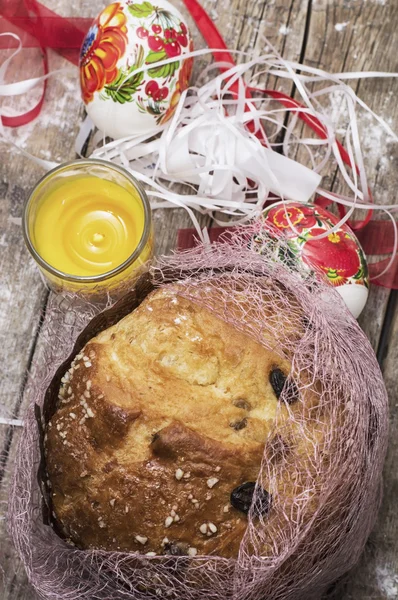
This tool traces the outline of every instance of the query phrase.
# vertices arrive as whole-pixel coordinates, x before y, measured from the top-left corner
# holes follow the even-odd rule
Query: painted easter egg
[[[89,30],[82,45],[80,59],[80,77],[82,96],[88,114],[96,126],[109,136],[116,139],[130,135],[154,132],[172,116],[183,91],[188,87],[192,69],[193,58],[184,58],[193,48],[192,38],[181,14],[167,0],[144,1],[120,0],[109,5],[100,13]],[[164,65],[158,64],[166,59],[176,59]],[[138,71],[144,67],[148,70]]]
[[[291,261],[301,261],[308,271],[321,274],[329,284],[335,287],[342,297],[353,315],[357,318],[365,306],[369,292],[369,279],[366,258],[357,238],[349,227],[344,224],[335,231],[321,239],[313,239],[332,229],[340,221],[337,217],[321,207],[310,204],[303,204],[295,202],[279,202],[265,209],[263,215],[264,219],[275,229],[283,232],[287,238],[289,251],[289,257],[284,257]],[[264,251],[266,241],[255,235],[252,241],[252,248],[259,252]],[[297,232],[292,230],[289,220]]]

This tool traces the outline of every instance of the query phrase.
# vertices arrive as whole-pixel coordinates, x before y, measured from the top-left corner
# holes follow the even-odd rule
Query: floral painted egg
[[[80,79],[83,100],[88,114],[96,126],[110,137],[119,138],[129,135],[154,132],[172,116],[183,91],[188,87],[193,63],[193,58],[184,58],[193,48],[192,38],[181,14],[166,0],[145,1],[121,0],[109,5],[98,15],[86,36],[81,49],[80,62]],[[164,65],[158,64],[167,59],[175,59]]]
[[[369,283],[367,263],[364,253],[355,235],[347,225],[342,225],[335,231],[321,239],[313,239],[332,229],[340,221],[337,217],[321,207],[310,204],[303,204],[295,202],[278,202],[265,210],[262,217],[277,230],[284,232],[288,242],[289,256],[283,256],[284,260],[301,261],[309,271],[323,274],[326,280],[337,289],[353,315],[358,318],[366,303],[369,291]],[[252,248],[261,253],[265,247],[266,240],[260,236],[254,236],[252,243]],[[297,232],[292,230],[289,220]]]

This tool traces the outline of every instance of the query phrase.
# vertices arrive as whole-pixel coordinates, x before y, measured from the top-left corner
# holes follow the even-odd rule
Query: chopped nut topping
[[[217,472],[221,471],[221,467],[219,466],[218,465],[215,469],[216,473]]]
[[[148,539],[147,537],[139,535],[136,535],[135,538],[136,541],[141,544],[144,545],[147,543]]]
[[[210,536],[216,533],[217,532],[217,528],[213,523],[209,522],[210,523],[203,523],[200,527],[199,529],[202,534],[205,535]]]
[[[189,547],[188,550],[188,555],[192,557],[196,556],[197,554],[197,549],[194,547]]]
[[[212,533],[216,533],[217,531],[217,526],[210,522],[208,525],[209,528]]]
[[[225,513],[228,513],[230,508],[230,505],[225,505],[223,509],[224,514]]]
[[[110,502],[111,507],[113,508],[115,504],[115,499],[111,499]]]
[[[207,485],[210,489],[214,487],[219,481],[219,479],[214,477],[207,479]]]
[[[207,533],[208,527],[206,523],[203,523],[199,528],[200,532],[205,535]]]
[[[177,480],[181,480],[184,474],[184,471],[182,469],[178,468],[175,472],[175,477]]]
[[[173,517],[169,516],[167,516],[165,520],[165,526],[166,528],[170,527],[173,522]]]
[[[148,552],[147,551],[146,556],[156,556],[156,552],[154,552],[150,551],[152,552]]]
[[[129,512],[129,508],[126,504],[125,509],[125,513],[127,514]]]
[[[168,543],[169,543],[169,539],[166,537],[164,537],[161,543],[162,547],[163,546]]]

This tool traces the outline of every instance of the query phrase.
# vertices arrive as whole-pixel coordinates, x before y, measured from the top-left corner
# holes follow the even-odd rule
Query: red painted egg
[[[315,239],[332,229],[340,221],[337,217],[323,208],[310,204],[303,204],[295,202],[279,202],[264,210],[263,218],[277,230],[283,232],[288,239],[289,247],[292,253],[292,257],[302,262],[308,270],[324,274],[326,281],[336,287],[354,316],[358,317],[366,303],[369,291],[368,269],[365,255],[355,235],[347,225],[343,225],[321,239]],[[258,242],[253,247],[261,252]]]

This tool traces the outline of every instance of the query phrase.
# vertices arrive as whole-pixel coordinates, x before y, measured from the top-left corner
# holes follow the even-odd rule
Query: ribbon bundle
[[[202,212],[211,213],[218,209],[240,217],[241,221],[258,215],[269,192],[293,199],[305,200],[317,189],[316,203],[326,206],[336,201],[342,222],[348,222],[359,238],[367,254],[391,254],[391,257],[370,265],[372,279],[376,284],[398,289],[397,230],[391,211],[398,207],[374,205],[367,183],[355,115],[357,103],[379,121],[389,135],[397,139],[388,126],[357,98],[350,87],[343,83],[342,79],[372,76],[391,76],[391,74],[327,74],[319,70],[284,61],[273,48],[267,55],[236,66],[232,55],[211,19],[196,0],[183,0],[218,62],[210,68],[218,68],[222,74],[201,88],[194,88],[200,101],[193,101],[191,96],[182,99],[172,122],[152,144],[143,138],[111,143],[97,150],[95,155],[123,162],[145,182],[147,178],[154,189],[153,196],[158,198],[156,206],[162,206],[161,198],[188,209],[195,222],[191,208],[202,208]],[[42,96],[35,107],[23,115],[2,118],[3,125],[16,127],[34,119],[42,108],[48,71],[45,47],[52,48],[77,65],[79,49],[91,19],[63,19],[35,0],[0,0],[0,12],[7,20],[7,27],[23,29],[23,46],[38,46],[42,49],[44,74],[41,79],[44,83]],[[310,93],[306,84],[314,81],[329,81],[328,91],[343,93],[350,119],[344,147],[336,139],[332,126],[317,99],[324,91]],[[290,161],[293,177],[306,183],[305,197],[294,196],[294,192],[278,175],[279,162],[288,160],[289,151],[301,144],[309,151],[314,169],[310,171],[295,161]],[[301,103],[278,91],[259,88],[254,76],[245,86],[243,76],[255,65],[261,65],[265,71],[279,77],[288,77],[295,85],[301,97]],[[234,152],[224,158],[224,163],[239,158],[239,172],[228,173],[211,169],[210,159],[215,156],[204,143],[207,131],[217,127],[224,138],[224,148],[234,148]],[[319,172],[331,155],[334,157],[345,182],[354,193],[354,200],[319,188]],[[158,155],[156,174],[157,178],[197,185],[199,200],[189,200],[190,196],[173,197],[151,176],[147,177],[148,165],[154,162],[154,155]],[[265,121],[276,124],[276,134],[285,129],[283,147],[284,157],[274,152],[278,145],[268,138],[261,124]],[[293,131],[298,119],[305,122],[320,139],[297,140]],[[229,104],[234,109],[234,120],[246,130],[246,136],[235,135],[239,127],[232,130],[227,119],[223,121],[220,116]],[[13,95],[12,85],[1,85],[10,58],[1,66],[0,75],[0,95]],[[265,111],[258,107],[266,96],[278,102],[282,108]],[[364,221],[348,221],[355,208],[364,208],[369,211]],[[326,149],[325,157],[317,165],[310,147],[319,148],[323,143]],[[388,214],[390,221],[371,221],[372,209],[382,210]],[[0,46],[5,40],[5,22],[0,18]],[[282,123],[287,111],[293,116],[288,126]],[[253,184],[253,190],[247,189],[247,181]],[[211,202],[205,195],[210,188]],[[225,189],[229,192],[228,203],[225,199]],[[206,111],[197,110],[206,103]],[[260,172],[268,171],[268,179]],[[8,41],[17,37],[8,35]],[[344,206],[349,207],[347,215]],[[225,101],[226,93],[230,99]]]

